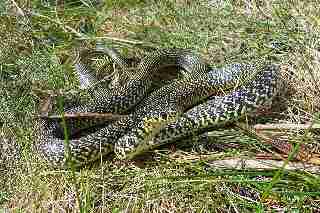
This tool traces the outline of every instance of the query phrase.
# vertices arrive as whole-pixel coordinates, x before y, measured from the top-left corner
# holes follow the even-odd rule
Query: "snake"
[[[151,130],[142,123],[136,128],[132,129],[124,136],[117,140],[114,150],[118,157],[122,158],[131,159],[140,154],[170,142],[180,140],[187,137],[204,133],[224,126],[228,123],[236,121],[242,117],[256,113],[261,107],[270,106],[273,99],[281,86],[281,82],[279,78],[279,67],[273,64],[264,67],[259,76],[247,85],[243,85],[238,89],[226,95],[218,96],[211,96],[204,102],[188,110],[176,119],[173,119],[173,121],[165,122],[162,128],[161,127],[156,131]],[[231,70],[236,68],[242,65],[236,64],[224,67],[224,69]]]
[[[198,55],[189,50],[180,49],[174,50],[167,50],[155,51],[145,57],[138,66],[137,69],[136,74],[129,79],[123,84],[112,90],[109,89],[108,86],[102,83],[97,83],[97,78],[85,59],[89,55],[102,53],[110,56],[112,60],[122,68],[126,70],[129,66],[129,62],[116,51],[110,48],[98,49],[98,47],[95,51],[85,50],[81,52],[81,55],[75,64],[75,68],[80,82],[80,88],[87,88],[90,98],[85,103],[77,98],[66,104],[63,110],[66,113],[110,113],[125,114],[144,98],[150,90],[156,74],[161,69],[172,66],[181,67],[184,71],[185,75],[195,79],[199,79],[204,76],[207,69],[206,65]],[[80,120],[67,120],[70,135],[74,134],[80,131],[84,128],[87,128],[91,125],[85,124],[81,119],[79,124],[74,124]],[[51,120],[51,133],[58,137],[62,138],[64,134],[63,130],[56,120],[55,126]],[[231,85],[231,79],[220,79],[220,85],[229,85],[225,82],[230,81],[230,87]],[[100,121],[94,120],[91,126],[98,123]]]
[[[143,58],[137,67],[136,74],[123,84],[111,90],[102,84],[94,88],[90,94],[93,102],[81,104],[73,103],[63,109],[68,112],[96,112],[127,113],[127,116],[112,122],[106,122],[104,126],[96,128],[95,131],[67,140],[56,135],[57,127],[57,121],[49,119],[40,119],[40,127],[39,142],[37,146],[37,153],[52,166],[58,167],[65,166],[70,162],[77,166],[83,166],[113,152],[120,158],[131,158],[157,146],[214,128],[239,119],[245,115],[253,113],[261,106],[270,103],[277,91],[279,79],[279,66],[265,64],[260,61],[252,64],[234,64],[221,68],[214,68],[209,65],[197,54],[190,50],[178,49],[156,50]],[[161,68],[173,66],[182,68],[185,73],[182,79],[174,80],[158,89],[150,92],[154,76]],[[89,88],[97,82],[96,78],[86,66],[80,63],[76,66],[80,77],[80,85]],[[148,124],[153,120],[162,124],[155,133],[150,134]],[[103,52],[113,58],[117,64],[124,64],[116,52]]]

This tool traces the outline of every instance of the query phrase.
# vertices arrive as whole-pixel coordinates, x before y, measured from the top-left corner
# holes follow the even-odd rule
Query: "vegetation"
[[[157,212],[252,212],[277,211],[316,212],[320,210],[320,187],[319,168],[314,167],[318,174],[306,169],[291,170],[285,157],[277,168],[273,163],[268,169],[232,167],[223,169],[216,162],[233,159],[254,160],[257,153],[266,152],[278,156],[277,151],[258,138],[254,138],[238,128],[213,131],[206,140],[198,136],[175,145],[164,146],[132,161],[122,161],[111,158],[75,171],[53,169],[38,162],[31,150],[36,137],[35,120],[42,99],[35,93],[35,89],[68,91],[77,89],[78,83],[73,71],[74,50],[84,46],[92,48],[98,40],[118,48],[128,56],[140,56],[147,47],[171,48],[176,47],[193,49],[201,53],[208,63],[221,67],[225,64],[262,58],[281,65],[282,73],[287,85],[288,91],[285,97],[280,97],[274,115],[255,119],[260,123],[319,123],[320,89],[320,63],[319,46],[320,10],[318,1],[271,1],[167,0],[163,1],[105,0],[5,0],[0,2],[0,141],[1,157],[7,161],[0,161],[0,211],[11,210],[31,212],[104,212]],[[304,144],[314,144],[319,148],[319,133],[310,128],[301,131],[286,130],[284,134],[289,142],[296,145],[296,151]],[[15,159],[15,154],[9,155],[17,143],[22,153],[19,159]]]

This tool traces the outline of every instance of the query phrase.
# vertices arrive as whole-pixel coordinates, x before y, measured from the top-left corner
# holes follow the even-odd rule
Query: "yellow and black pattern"
[[[268,66],[260,62],[253,63],[249,65],[243,64],[235,64],[219,69],[210,68],[198,55],[189,50],[158,50],[144,57],[137,68],[137,74],[132,77],[125,84],[110,90],[103,84],[95,86],[95,93],[90,94],[94,101],[86,105],[76,105],[66,108],[66,112],[103,112],[128,113],[128,116],[96,128],[94,132],[82,135],[78,138],[69,137],[70,159],[78,165],[83,165],[113,151],[121,158],[130,158],[144,151],[176,139],[199,133],[234,120],[248,113],[253,113],[259,106],[267,104],[272,98],[277,88],[276,83],[278,79],[278,68],[272,65]],[[66,158],[65,142],[63,138],[56,137],[56,132],[59,124],[49,119],[43,119],[41,124],[40,139],[38,150],[47,161],[56,166],[65,166]],[[148,94],[154,75],[159,69],[168,66],[177,66],[182,68],[187,72],[183,78],[172,82]],[[94,122],[86,126],[94,125]]]
[[[279,67],[275,65],[264,66],[259,76],[249,83],[225,95],[220,95],[210,96],[208,100],[203,103],[196,106],[185,112],[172,121],[164,121],[162,120],[158,121],[166,124],[153,129],[153,138],[148,137],[149,133],[141,134],[140,129],[134,129],[118,140],[115,145],[115,151],[120,158],[131,158],[146,151],[161,145],[186,137],[202,133],[212,129],[220,127],[226,124],[226,123],[234,121],[250,113],[255,113],[258,108],[270,104],[280,85],[279,72]],[[232,69],[233,65],[225,67],[227,69]]]

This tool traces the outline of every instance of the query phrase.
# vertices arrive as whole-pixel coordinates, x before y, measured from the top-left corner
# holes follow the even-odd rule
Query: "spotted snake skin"
[[[181,139],[188,136],[201,133],[239,119],[245,115],[253,113],[260,107],[270,103],[277,90],[279,79],[279,68],[275,65],[266,65],[260,62],[253,64],[237,64],[229,65],[223,68],[212,68],[203,61],[200,56],[188,50],[174,50],[155,51],[145,57],[137,67],[137,74],[130,79],[125,84],[111,90],[102,85],[90,93],[93,100],[90,104],[78,105],[70,105],[63,109],[67,112],[102,112],[125,113],[129,115],[113,122],[106,122],[104,126],[98,128],[92,133],[76,138],[71,137],[68,141],[70,160],[79,166],[84,165],[112,152],[116,153],[119,158],[130,158],[163,144]],[[41,119],[40,126],[39,142],[37,148],[42,158],[54,166],[65,166],[67,162],[64,137],[57,137],[57,122],[49,119]],[[182,79],[176,80],[148,94],[153,78],[153,73],[166,66],[177,66],[183,68],[187,73]],[[79,74],[80,84],[84,87],[89,87],[97,82],[94,75],[84,66],[79,63],[77,70],[83,71],[85,75]],[[154,131],[149,129],[147,123],[154,120],[162,125]],[[112,58],[118,58],[106,52]],[[119,64],[124,63],[113,60]]]

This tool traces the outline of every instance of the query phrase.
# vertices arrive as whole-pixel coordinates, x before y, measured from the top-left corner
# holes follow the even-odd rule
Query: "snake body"
[[[196,78],[199,77],[207,71],[207,67],[205,63],[203,63],[201,58],[197,55],[188,50],[182,50],[166,50],[156,51],[149,54],[143,59],[137,68],[136,74],[126,81],[124,85],[121,85],[113,90],[108,89],[103,85],[92,90],[90,95],[94,103],[90,103],[81,105],[70,106],[64,110],[67,112],[101,112],[124,113],[131,109],[144,98],[148,91],[149,91],[153,81],[155,73],[163,67],[174,66],[179,66]],[[111,55],[113,59],[118,57]]]
[[[145,57],[138,66],[137,69],[136,74],[129,79],[123,84],[112,90],[111,90],[104,84],[97,84],[97,78],[88,66],[85,60],[86,56],[93,53],[104,53],[111,57],[120,67],[125,69],[129,66],[127,61],[121,55],[109,48],[92,51],[84,51],[75,66],[79,79],[81,88],[88,88],[90,99],[85,103],[83,103],[77,99],[67,103],[63,111],[67,113],[85,113],[89,112],[100,113],[113,113],[122,114],[127,113],[137,104],[143,99],[151,88],[155,74],[161,69],[166,67],[175,66],[184,69],[186,76],[191,79],[199,79],[206,74],[208,68],[199,55],[195,54],[189,50],[176,49],[170,50],[161,50],[153,52]],[[67,120],[70,136],[79,131],[83,128],[87,128],[101,122],[95,119],[91,125],[85,124],[79,120],[69,119],[71,120]],[[55,126],[51,120],[51,135],[53,132],[56,137],[64,138],[63,128],[56,122]],[[219,81],[220,85],[228,85],[226,81],[230,81],[230,86],[232,82],[231,79],[221,79]],[[238,75],[240,76],[249,77],[246,75]],[[212,87],[211,85],[207,85],[207,87]]]
[[[130,79],[126,83],[111,91],[102,85],[91,94],[93,100],[90,104],[74,105],[64,109],[68,112],[108,112],[123,113],[135,108],[127,116],[119,120],[107,124],[94,132],[78,138],[70,138],[68,147],[70,159],[78,165],[83,165],[113,151],[123,157],[131,157],[153,147],[217,126],[236,119],[248,113],[254,112],[258,106],[263,105],[271,100],[276,90],[276,84],[278,77],[278,69],[273,66],[266,66],[260,63],[252,65],[237,64],[220,69],[209,68],[198,55],[186,50],[165,50],[151,53],[139,63],[137,74]],[[57,122],[49,119],[42,119],[41,126],[40,142],[37,148],[42,157],[55,166],[62,166],[66,164],[65,145],[65,139],[56,137]],[[164,86],[145,97],[152,83],[153,74],[165,66],[180,66],[188,73],[181,79]],[[145,132],[147,119],[166,120],[171,117],[178,117],[175,121],[167,122],[159,132],[150,138]],[[91,82],[95,82],[94,76],[87,72],[84,81],[90,87]],[[208,97],[210,99],[201,104]],[[90,82],[85,80],[90,78]]]
[[[210,96],[208,100],[188,110],[176,119],[173,121],[166,124],[155,133],[151,131],[152,137],[148,138],[150,132],[142,123],[139,128],[131,129],[130,132],[118,140],[115,145],[115,151],[119,157],[126,158],[132,158],[146,151],[164,144],[190,136],[197,135],[222,126],[229,122],[235,121],[246,115],[255,113],[259,107],[263,106],[270,105],[273,98],[277,93],[280,86],[279,73],[279,68],[275,65],[269,65],[264,67],[259,76],[247,85],[243,85],[238,89],[226,95],[218,96]],[[231,70],[240,65],[229,65],[223,69]]]

